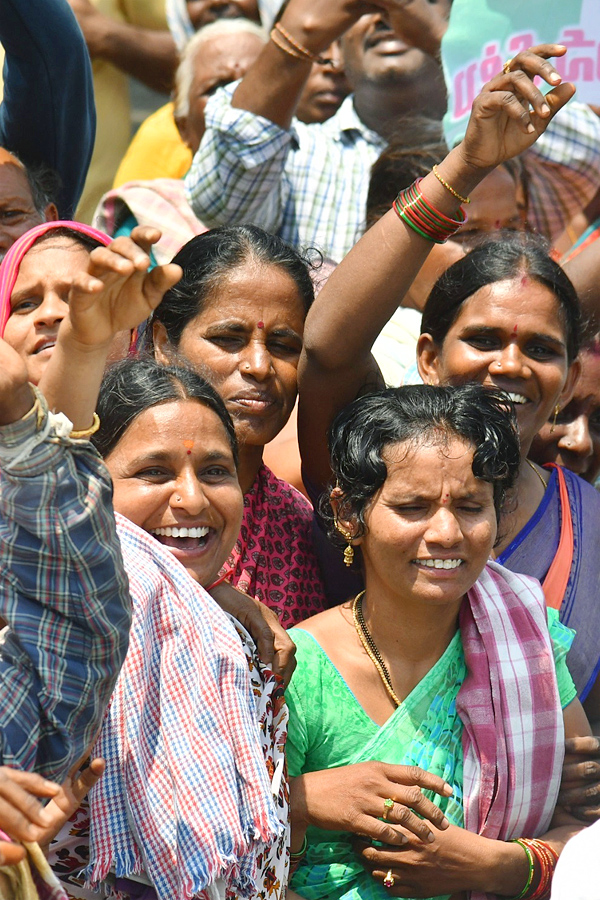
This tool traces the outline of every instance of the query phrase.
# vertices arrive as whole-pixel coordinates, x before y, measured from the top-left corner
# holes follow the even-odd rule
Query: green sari
[[[456,711],[456,697],[467,672],[460,634],[458,630],[443,655],[381,728],[364,711],[337,670],[312,635],[301,628],[294,628],[291,635],[297,646],[297,667],[286,696],[290,712],[287,751],[289,776],[372,760],[405,765],[416,765],[443,778],[454,790],[450,798],[426,792],[452,824],[463,827],[463,778],[462,723]],[[352,849],[353,836],[347,833],[328,831],[310,827],[307,832],[308,850],[291,882],[292,889],[308,900],[383,900],[390,893],[363,868]],[[563,708],[575,698],[576,691],[564,661],[573,638],[573,631],[560,624],[556,611],[548,610],[549,631],[553,642],[559,692]]]

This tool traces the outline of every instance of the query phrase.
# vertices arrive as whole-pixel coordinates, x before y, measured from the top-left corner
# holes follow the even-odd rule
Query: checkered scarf
[[[264,758],[261,748],[246,657],[233,625],[214,602],[156,540],[121,516],[116,518],[133,601],[133,620],[129,649],[95,753],[106,760],[106,773],[91,794],[90,865],[86,873],[93,885],[105,879],[111,868],[124,877],[146,871],[161,900],[185,900],[205,896],[204,889],[218,878],[224,878],[228,888],[244,899],[255,890],[256,855],[263,845],[274,842],[279,828]]]
[[[460,625],[468,673],[457,697],[457,709],[463,724],[465,828],[489,838],[503,840],[543,834],[548,828],[557,800],[564,755],[564,730],[543,592],[537,580],[511,572],[495,563],[489,563],[469,594],[461,610]],[[487,896],[473,891],[472,900]]]

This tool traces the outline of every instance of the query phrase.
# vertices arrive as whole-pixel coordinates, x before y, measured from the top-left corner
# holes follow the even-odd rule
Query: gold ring
[[[383,813],[383,820],[387,820],[390,810],[392,810],[394,806],[394,799],[388,798],[383,801],[384,808]]]
[[[387,888],[392,888],[395,883],[395,879],[392,873],[391,868],[386,874],[383,881],[383,885]]]
[[[506,75],[510,73],[511,69],[510,67],[512,62],[513,62],[513,58],[509,58],[504,64],[502,68],[502,73]]]

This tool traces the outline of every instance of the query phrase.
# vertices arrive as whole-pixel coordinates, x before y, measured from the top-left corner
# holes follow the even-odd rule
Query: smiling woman
[[[383,391],[357,399],[339,414],[329,432],[334,482],[328,519],[331,535],[347,537],[361,558],[366,588],[352,600],[314,617],[293,630],[299,664],[286,696],[291,711],[287,750],[292,786],[292,849],[303,846],[304,855],[291,885],[305,900],[383,900],[387,896],[463,898],[478,890],[504,896],[517,895],[528,880],[528,858],[516,838],[543,836],[557,854],[563,846],[560,833],[549,831],[557,802],[564,748],[563,721],[567,736],[590,733],[564,659],[573,637],[554,610],[547,612],[539,583],[489,562],[505,499],[519,473],[520,457],[516,423],[503,393],[476,385],[429,387],[421,385]],[[395,764],[417,765],[441,779],[431,801],[422,797],[420,809],[436,827],[400,812],[401,788],[389,774]],[[381,842],[365,846],[357,862],[356,834]]]

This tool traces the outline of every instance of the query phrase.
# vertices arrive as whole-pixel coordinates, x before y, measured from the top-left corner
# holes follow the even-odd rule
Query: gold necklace
[[[367,654],[373,663],[382,681],[387,692],[397,707],[402,703],[395,693],[392,686],[390,674],[366,625],[362,610],[362,599],[366,591],[362,590],[354,599],[352,609],[354,624],[360,640]]]
[[[536,474],[540,480],[543,486],[544,494],[547,488],[547,484],[541,474],[533,463],[527,458],[525,460]]]

